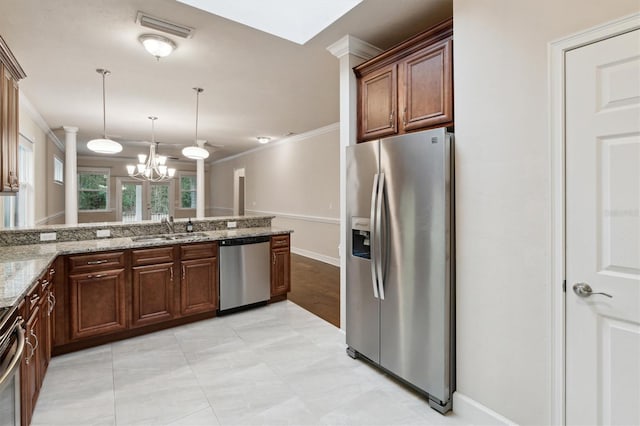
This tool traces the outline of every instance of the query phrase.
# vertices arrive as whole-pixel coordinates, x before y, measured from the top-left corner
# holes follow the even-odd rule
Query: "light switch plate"
[[[56,232],[50,232],[48,233],[40,233],[40,241],[55,241],[57,237],[56,236]]]
[[[237,222],[235,221],[227,221],[227,228],[229,229],[233,228],[237,228]]]
[[[96,235],[99,239],[100,238],[110,237],[110,231],[109,229],[105,229],[103,230],[98,230],[96,231]]]

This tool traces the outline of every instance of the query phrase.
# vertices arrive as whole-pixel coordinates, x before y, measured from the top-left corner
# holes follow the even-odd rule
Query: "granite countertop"
[[[260,228],[245,228],[230,230],[197,232],[193,236],[172,240],[136,241],[130,237],[87,240],[0,247],[0,308],[13,306],[23,298],[31,287],[53,262],[58,255],[76,254],[123,249],[140,248],[171,245],[198,242],[215,241],[223,239],[288,234],[293,231],[269,227]]]

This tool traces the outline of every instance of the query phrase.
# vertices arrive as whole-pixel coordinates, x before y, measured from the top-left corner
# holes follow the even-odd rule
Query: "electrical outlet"
[[[235,221],[228,221],[227,224],[227,228],[229,229],[233,228],[237,228],[237,222]]]
[[[56,236],[56,232],[50,232],[48,233],[40,233],[40,241],[55,241],[57,237]]]
[[[97,238],[101,238],[110,237],[110,231],[109,229],[105,229],[103,230],[97,230],[96,232],[96,236]]]

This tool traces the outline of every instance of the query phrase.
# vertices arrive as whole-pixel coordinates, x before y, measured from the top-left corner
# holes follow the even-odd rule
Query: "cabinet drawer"
[[[115,269],[125,267],[124,252],[108,252],[104,253],[96,253],[88,255],[79,255],[69,256],[69,272],[71,273],[88,272],[100,270]]]
[[[132,250],[132,265],[136,266],[162,263],[173,262],[174,258],[174,250],[173,245],[169,247],[163,247],[146,249],[136,250]]]
[[[30,315],[38,304],[40,300],[42,292],[41,280],[39,279],[26,296],[27,308],[28,310],[27,315]]]
[[[285,248],[289,247],[290,243],[290,236],[288,235],[277,235],[271,237],[271,247],[272,249],[279,248]]]
[[[217,243],[203,243],[205,244],[200,244],[184,245],[180,246],[181,256],[181,260],[204,258],[213,257],[217,257]]]

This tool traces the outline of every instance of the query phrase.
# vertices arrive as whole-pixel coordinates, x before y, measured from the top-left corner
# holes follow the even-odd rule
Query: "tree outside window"
[[[109,179],[109,171],[102,171],[93,170],[91,171],[79,171],[78,176],[78,206],[79,210],[92,211],[108,209]]]
[[[196,176],[192,175],[182,175],[180,179],[180,188],[181,208],[196,208],[197,203],[196,196]]]

